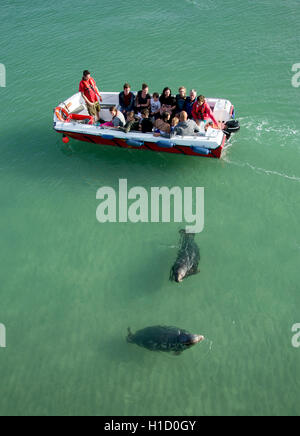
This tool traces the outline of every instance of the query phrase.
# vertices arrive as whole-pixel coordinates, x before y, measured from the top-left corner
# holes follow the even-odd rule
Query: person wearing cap
[[[95,81],[91,76],[90,72],[86,69],[83,73],[83,76],[79,86],[79,91],[86,103],[88,112],[90,116],[93,116],[96,122],[100,120],[100,114],[101,108],[99,100],[102,102],[103,101],[98,88]]]

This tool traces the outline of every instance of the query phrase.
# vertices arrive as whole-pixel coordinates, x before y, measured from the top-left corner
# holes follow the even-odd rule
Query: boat
[[[240,129],[237,121],[234,127],[223,131],[210,127],[206,130],[204,124],[200,127],[201,131],[195,136],[174,136],[170,138],[158,137],[151,133],[145,133],[134,131],[127,133],[120,130],[95,124],[93,118],[89,116],[86,106],[81,93],[77,93],[58,105],[54,110],[54,129],[65,138],[72,138],[76,140],[107,146],[114,146],[119,148],[149,150],[157,152],[163,152],[193,156],[198,156],[214,158],[220,158],[225,145],[234,131]],[[234,122],[235,116],[235,110],[233,105],[229,100],[223,99],[209,98],[207,101],[211,108],[217,121],[223,123]],[[118,107],[119,101],[119,93],[115,92],[101,92],[102,100],[100,118],[105,122],[111,121],[112,118],[109,110],[113,105]]]

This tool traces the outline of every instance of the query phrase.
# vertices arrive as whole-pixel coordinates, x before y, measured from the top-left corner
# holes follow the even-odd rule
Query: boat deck
[[[219,158],[226,141],[226,136],[223,131],[209,127],[205,132],[204,122],[200,132],[194,136],[175,136],[169,139],[155,136],[151,133],[145,133],[133,131],[126,133],[117,129],[85,124],[72,120],[69,123],[59,119],[54,114],[54,127],[56,131],[69,137],[83,141],[99,144],[116,146],[124,148],[148,149],[148,150],[198,156],[203,156]],[[221,122],[226,122],[231,118],[233,110],[233,106],[228,100],[216,99],[208,99],[208,103],[212,109],[217,120]],[[70,114],[74,114],[88,116],[86,106],[80,92],[73,96],[62,103],[57,107],[64,109]],[[109,110],[112,106],[118,106],[119,100],[118,101],[119,93],[109,92],[100,93],[104,101],[101,104],[101,119],[106,122],[111,121],[111,114]]]

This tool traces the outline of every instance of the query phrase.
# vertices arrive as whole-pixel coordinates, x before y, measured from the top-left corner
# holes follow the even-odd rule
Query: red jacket
[[[94,79],[92,78],[91,77],[89,81],[84,81],[83,79],[80,83],[79,88],[79,92],[83,93],[88,99],[91,103],[94,103],[98,101],[98,94],[96,90],[96,83]]]
[[[214,116],[210,107],[206,101],[203,105],[200,105],[197,101],[194,105],[192,111],[192,115],[195,121],[198,120],[202,120],[202,121],[211,119],[217,127],[218,123]]]

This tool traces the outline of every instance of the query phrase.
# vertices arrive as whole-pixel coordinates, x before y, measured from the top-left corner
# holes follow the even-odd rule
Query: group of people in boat
[[[119,95],[119,106],[114,106],[110,108],[112,117],[112,121],[100,125],[104,127],[116,128],[127,133],[130,131],[139,131],[143,133],[152,133],[156,136],[162,136],[169,137],[170,135],[191,136],[197,134],[200,130],[201,123],[204,123],[206,129],[210,126],[221,130],[223,126],[218,123],[208,103],[203,95],[197,96],[196,90],[191,90],[188,97],[186,87],[180,87],[177,94],[174,98],[169,87],[165,87],[161,95],[156,91],[150,96],[148,85],[144,83],[141,90],[136,95],[132,92],[129,83],[125,83],[123,90]],[[86,70],[80,83],[79,90],[86,103],[89,114],[94,117],[96,123],[100,121],[100,115],[102,98],[95,81],[91,76],[90,72]]]

